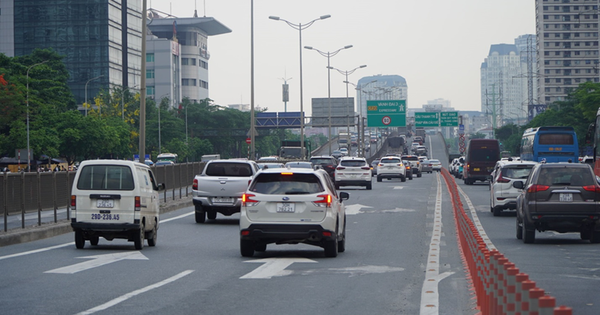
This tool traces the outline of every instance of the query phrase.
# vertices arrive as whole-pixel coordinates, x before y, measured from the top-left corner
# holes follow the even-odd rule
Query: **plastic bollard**
[[[519,269],[515,267],[510,267],[506,269],[507,275],[507,295],[506,312],[508,315],[512,315],[516,314],[516,284],[517,286],[516,276],[519,272]]]
[[[554,297],[548,296],[543,296],[538,299],[539,313],[539,315],[553,315],[555,306],[556,306],[556,300]]]
[[[554,309],[554,315],[572,315],[572,308],[565,306],[559,306]]]
[[[527,280],[522,282],[522,293],[521,314],[523,315],[530,314],[531,306],[530,308],[531,302],[530,296],[529,294],[530,290],[535,289],[536,285],[535,281]]]
[[[534,288],[530,290],[529,289],[530,306],[530,310],[529,314],[532,315],[540,315],[539,310],[539,299],[544,296],[545,292],[543,289],[538,288]]]
[[[498,293],[497,300],[498,306],[496,309],[499,314],[505,314],[506,310],[506,306],[505,301],[506,291],[505,280],[506,278],[504,265],[510,262],[507,258],[499,258],[498,261],[498,274],[497,278],[498,282]]]
[[[515,297],[515,314],[517,315],[521,315],[522,309],[523,294],[523,290],[522,283],[525,281],[529,280],[529,278],[527,274],[523,273],[518,273],[516,276],[516,283],[515,288],[516,286]]]

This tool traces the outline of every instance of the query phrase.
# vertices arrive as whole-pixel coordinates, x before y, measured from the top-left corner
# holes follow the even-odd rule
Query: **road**
[[[312,314],[477,314],[457,245],[455,224],[447,190],[440,175],[435,172],[404,182],[396,179],[373,183],[373,190],[368,191],[361,187],[341,187],[351,195],[347,203],[347,250],[334,258],[325,258],[321,248],[304,245],[269,245],[266,251],[251,258],[242,258],[239,251],[239,216],[220,216],[206,224],[195,224],[191,206],[162,215],[157,246],[135,251],[132,244],[122,240],[107,241],[101,238],[99,245],[76,250],[71,233],[37,241],[0,248],[0,304],[4,314],[91,314],[96,313],[125,314]],[[576,235],[538,234],[535,244],[523,244],[514,237],[514,216],[493,217],[489,211],[489,192],[487,184],[466,185],[457,182],[465,194],[463,202],[467,208],[469,200],[493,244],[543,289],[556,298],[558,304],[573,307],[575,314],[599,314],[598,295],[598,245],[579,240]],[[441,140],[429,137],[427,144],[433,157],[439,158],[447,167]]]

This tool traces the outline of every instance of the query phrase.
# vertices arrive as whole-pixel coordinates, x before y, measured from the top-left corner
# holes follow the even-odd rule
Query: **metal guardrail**
[[[26,214],[29,218],[33,213],[37,213],[37,219],[33,226],[51,222],[59,222],[59,212],[63,213],[60,219],[69,218],[71,188],[75,175],[73,171],[60,172],[0,173],[0,210],[3,214],[3,232],[8,231],[9,217],[13,218],[20,215],[20,228],[26,228],[28,222],[32,223],[32,219],[26,220]],[[165,183],[166,189],[162,192],[161,201],[180,199],[191,193],[190,187],[196,174],[200,174],[204,168],[205,162],[193,162],[170,165],[152,166],[157,182]],[[54,212],[50,222],[48,218],[49,212]]]

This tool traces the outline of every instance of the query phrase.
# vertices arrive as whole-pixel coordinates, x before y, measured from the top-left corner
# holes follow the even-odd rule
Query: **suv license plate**
[[[213,202],[216,203],[231,203],[233,202],[233,198],[229,197],[215,197],[214,199],[213,197]]]
[[[97,202],[97,208],[113,208],[114,206],[114,200],[112,199],[98,199]]]
[[[294,213],[295,211],[295,204],[293,203],[277,203],[277,207],[276,211],[279,213]]]
[[[564,202],[571,202],[573,201],[573,197],[571,193],[560,193],[559,196],[559,201]]]

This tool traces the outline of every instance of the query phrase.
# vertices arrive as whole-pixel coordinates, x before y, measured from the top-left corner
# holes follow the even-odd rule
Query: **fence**
[[[37,212],[37,225],[42,225],[42,215],[53,211],[52,222],[58,222],[58,209],[65,209],[66,218],[69,219],[70,196],[72,184],[75,176],[75,172],[64,171],[66,172],[18,173],[0,173],[0,209],[4,216],[4,232],[8,230],[9,216],[14,217],[20,215],[21,228],[26,228],[26,214]],[[181,198],[191,193],[190,187],[196,174],[201,173],[206,162],[194,162],[169,165],[151,166],[158,183],[165,183],[166,190],[161,193],[162,202],[167,200]]]

